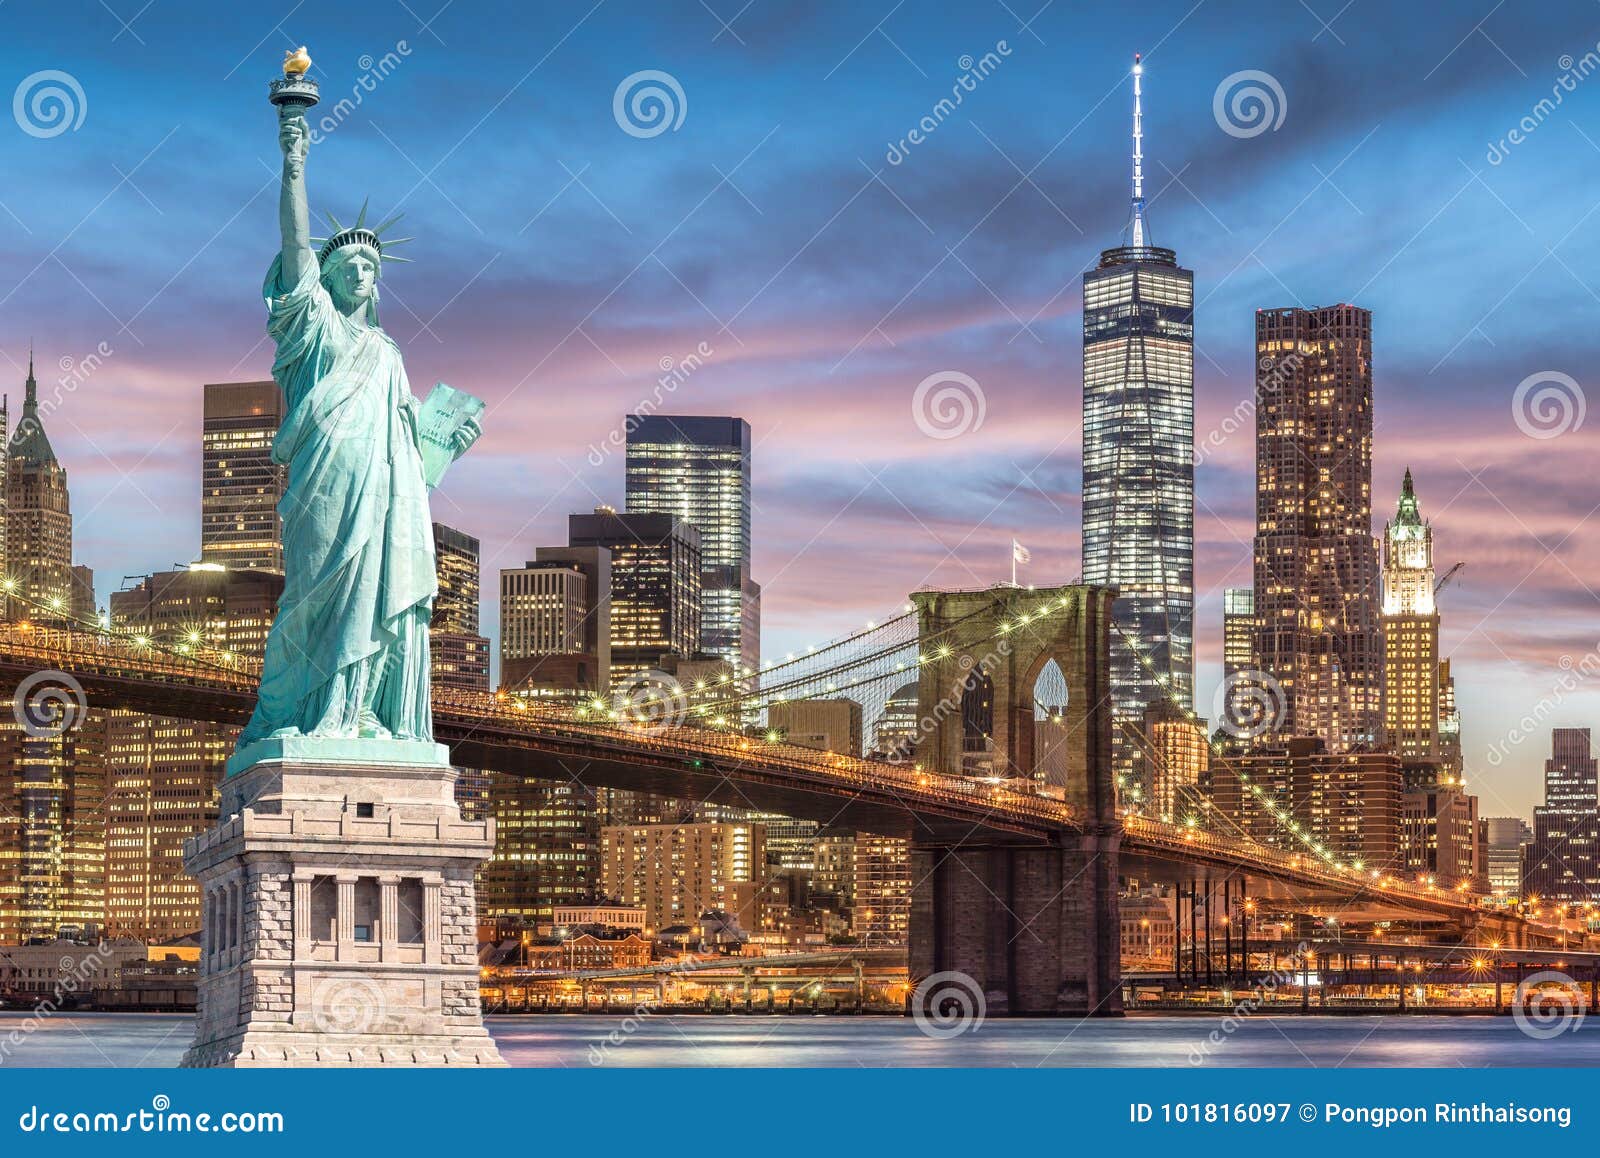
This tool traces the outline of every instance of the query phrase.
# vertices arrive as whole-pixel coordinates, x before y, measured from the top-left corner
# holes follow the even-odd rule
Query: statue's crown
[[[364,245],[378,252],[382,260],[405,262],[410,259],[384,254],[384,245],[393,246],[412,240],[412,238],[391,238],[386,241],[381,237],[381,233],[401,217],[400,213],[373,227],[365,227],[368,205],[365,200],[356,221],[352,226],[343,226],[330,212],[326,215],[332,231],[327,239],[312,238],[313,244],[322,242],[318,253],[319,265],[325,265],[332,254],[342,248],[353,245]]]

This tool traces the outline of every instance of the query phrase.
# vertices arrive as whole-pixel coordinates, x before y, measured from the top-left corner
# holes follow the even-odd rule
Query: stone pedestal
[[[203,887],[203,942],[195,1039],[181,1063],[187,1067],[504,1065],[482,1022],[478,994],[474,871],[493,851],[493,821],[463,822],[454,799],[455,774],[439,746],[394,744],[397,750],[382,765],[352,758],[312,759],[310,749],[282,748],[224,781],[220,824],[187,842],[184,865]]]

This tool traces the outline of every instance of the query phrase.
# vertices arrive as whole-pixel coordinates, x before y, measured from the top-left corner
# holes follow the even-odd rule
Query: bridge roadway
[[[835,831],[866,831],[944,847],[1048,846],[1072,843],[1081,831],[1071,809],[1060,800],[890,762],[843,756],[699,726],[634,727],[566,704],[523,703],[494,695],[437,688],[434,693],[435,729],[458,765],[534,778],[700,799],[814,820]],[[1148,879],[1218,880],[1246,875],[1255,897],[1297,901],[1303,912],[1362,913],[1364,919],[1439,918],[1471,924],[1486,910],[1459,894],[1320,863],[1313,857],[1136,816],[1122,821],[1121,871]],[[92,707],[129,709],[241,726],[254,708],[259,665],[238,657],[174,655],[123,637],[18,624],[0,625],[0,685],[10,689],[40,672],[70,672]]]

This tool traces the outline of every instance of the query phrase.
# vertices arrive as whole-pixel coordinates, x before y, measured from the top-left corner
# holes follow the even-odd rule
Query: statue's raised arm
[[[291,106],[285,106],[280,110],[279,142],[283,155],[280,200],[280,223],[284,272],[289,285],[297,284],[304,273],[312,268],[315,258],[310,246],[309,210],[304,177],[310,134],[303,112]]]

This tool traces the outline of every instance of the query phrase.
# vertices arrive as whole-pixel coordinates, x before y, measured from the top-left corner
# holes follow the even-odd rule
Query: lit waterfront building
[[[1400,819],[1403,779],[1399,758],[1387,751],[1329,752],[1320,737],[1286,737],[1254,745],[1247,753],[1219,756],[1212,761],[1211,791],[1214,808],[1231,822],[1226,828],[1258,842],[1304,853],[1306,840],[1316,841],[1341,863],[1358,862],[1366,868],[1400,869]],[[1287,827],[1290,819],[1302,827],[1298,833]]]
[[[1371,529],[1372,391],[1371,312],[1349,304],[1324,308],[1259,310],[1256,315],[1257,393],[1257,528],[1254,551],[1255,664],[1282,688],[1281,734],[1320,737],[1333,753],[1373,745],[1381,741],[1384,644],[1379,619],[1377,555]]]
[[[601,506],[589,515],[576,514],[569,516],[569,547],[602,547],[610,552],[610,677],[612,687],[632,676],[659,669],[664,655],[688,659],[701,652],[702,580],[700,532],[673,513],[620,513]]]
[[[733,822],[605,826],[601,833],[601,891],[625,905],[645,908],[650,929],[694,924],[702,913],[716,908],[737,916],[741,927],[749,931],[760,927],[755,908],[757,889],[765,873],[765,828],[759,823]]]
[[[1406,470],[1396,516],[1385,527],[1383,537],[1383,599],[1385,739],[1389,747],[1406,762],[1439,760],[1439,616],[1434,597],[1433,535],[1431,525],[1421,518],[1410,471]]]
[[[500,570],[500,687],[507,691],[604,693],[609,686],[611,635],[611,551],[604,547],[541,547],[525,566]]]
[[[1480,829],[1477,797],[1462,790],[1460,783],[1453,778],[1450,783],[1440,782],[1404,792],[1401,805],[1401,857],[1407,871],[1435,878],[1441,885],[1453,885],[1463,881],[1478,882],[1485,872],[1480,862]]]
[[[1556,728],[1552,730],[1552,755],[1545,763],[1545,804],[1534,808],[1533,839],[1524,849],[1523,896],[1547,901],[1570,902],[1600,901],[1600,781],[1589,728]]]
[[[488,793],[495,824],[495,852],[478,874],[478,903],[480,918],[509,920],[530,926],[554,921],[557,907],[582,906],[599,896],[600,830],[595,790],[574,782],[559,783],[490,772]]]
[[[887,699],[873,730],[873,752],[885,756],[912,751],[919,737],[919,685],[915,680],[895,690]]]
[[[1193,708],[1194,495],[1193,272],[1178,265],[1175,251],[1151,244],[1143,194],[1141,82],[1142,64],[1135,57],[1131,214],[1123,245],[1102,252],[1097,267],[1083,275],[1083,581],[1117,586],[1110,666],[1115,771],[1126,800],[1137,803],[1150,787],[1139,783],[1139,724],[1146,705],[1171,700],[1186,711]]]
[[[760,587],[751,579],[751,430],[742,418],[723,416],[632,415],[626,421],[626,510],[630,513],[662,513],[675,515],[700,533],[702,627],[698,650],[724,658],[747,677],[760,669]]]
[[[1521,875],[1523,848],[1533,840],[1533,830],[1521,817],[1490,817],[1483,819],[1483,841],[1486,851],[1486,872],[1488,886],[1494,895],[1511,898],[1520,898],[1522,884]]]
[[[852,756],[861,756],[862,724],[862,705],[848,696],[771,704],[768,709],[768,727],[782,733],[785,742],[816,750]],[[816,838],[821,826],[815,821],[788,817],[778,813],[750,812],[746,818],[764,824],[767,864],[775,869],[809,873],[814,872]]]
[[[62,705],[61,731],[48,719],[23,726],[27,716],[14,710],[0,714],[0,944],[15,944],[21,939],[100,929],[104,914],[105,862],[104,826],[106,715],[80,701]],[[46,434],[31,354],[22,417],[5,448],[5,585],[8,618],[49,623],[93,610],[91,572],[72,566],[73,529],[66,470],[57,459]],[[44,686],[63,690],[58,678]]]
[[[113,709],[107,723],[105,830],[105,922],[110,934],[160,942],[192,933],[201,926],[200,885],[183,868],[183,842],[216,824],[219,808],[219,785],[240,729],[234,726]],[[188,568],[152,574],[111,596],[110,619],[114,630],[143,636],[162,649],[201,650],[260,659],[284,583],[282,571],[227,568],[218,563],[195,563]]]
[[[465,690],[490,690],[489,641],[479,633],[480,570],[480,540],[436,521],[432,524],[438,590],[433,609],[429,636],[432,665],[432,679],[435,686]]]
[[[863,710],[860,703],[848,697],[838,697],[788,701],[771,705],[768,709],[768,726],[782,733],[786,742],[818,750],[852,756],[861,756]]]
[[[1208,772],[1210,751],[1204,720],[1194,719],[1174,705],[1157,703],[1147,707],[1141,722],[1143,741],[1142,759],[1148,769],[1144,778],[1150,786],[1148,809],[1153,815],[1180,822],[1197,814],[1200,805],[1197,788]]]
[[[1255,628],[1253,587],[1224,589],[1223,647],[1224,678],[1228,679],[1254,668],[1254,640]]]
[[[281,572],[283,568],[282,521],[277,508],[287,486],[287,467],[272,460],[272,445],[283,418],[283,396],[275,380],[204,385],[203,393],[201,531],[201,561],[235,568]]]
[[[1176,958],[1177,928],[1173,909],[1169,901],[1153,894],[1146,893],[1122,897],[1119,902],[1120,922],[1120,944],[1122,967],[1125,971],[1165,971],[1171,969]]]
[[[106,859],[104,810],[107,789],[104,763],[107,715],[93,709],[79,715],[77,725],[58,736],[29,736],[7,716],[0,724],[0,947],[35,938],[98,933],[104,920]]]
[[[851,931],[858,940],[873,946],[905,945],[909,934],[911,891],[912,884],[909,840],[861,832],[855,838],[852,859],[853,877]]]

